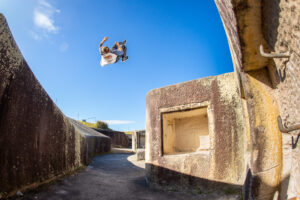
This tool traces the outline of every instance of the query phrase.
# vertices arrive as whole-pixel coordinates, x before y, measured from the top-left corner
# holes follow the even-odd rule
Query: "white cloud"
[[[35,11],[34,14],[34,22],[36,26],[40,28],[48,31],[49,32],[55,32],[57,31],[57,27],[54,25],[54,21],[48,16],[44,13],[37,11]]]
[[[68,43],[64,42],[60,45],[60,51],[63,52],[67,51],[68,47],[69,47]]]
[[[129,124],[136,123],[133,121],[119,120],[102,120],[105,122],[109,125],[116,125]]]
[[[58,28],[55,24],[54,17],[54,13],[58,13],[61,11],[55,8],[45,0],[38,0],[38,4],[36,8],[34,9],[33,16],[34,23],[37,28],[47,33],[56,33],[58,32]]]

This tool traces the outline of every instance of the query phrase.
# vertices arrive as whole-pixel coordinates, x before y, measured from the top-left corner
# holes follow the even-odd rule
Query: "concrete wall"
[[[290,51],[291,55],[290,59],[270,59],[268,65],[270,69],[273,80],[274,89],[280,112],[281,117],[286,125],[289,126],[300,122],[300,45],[300,1],[284,1],[276,0],[272,2],[266,1],[263,2],[263,31],[264,37],[270,50],[276,52],[285,52]],[[285,134],[287,133],[282,134],[283,165],[282,172],[282,177],[281,196],[283,200],[286,192],[292,197],[298,193],[300,197],[300,149],[299,145],[292,146],[292,136],[296,140],[300,131],[300,130]]]
[[[244,199],[271,199],[276,190],[280,192],[280,199],[286,199],[286,194],[290,198],[300,193],[300,161],[299,157],[300,153],[299,146],[292,145],[292,138],[296,139],[298,135],[299,130],[288,134],[283,134],[279,132],[277,121],[277,116],[281,116],[287,125],[291,125],[300,122],[300,108],[299,104],[300,84],[300,72],[299,68],[300,60],[299,56],[300,51],[299,47],[300,29],[300,2],[279,0],[272,1],[246,0],[215,0],[221,16],[227,36],[233,60],[236,75],[239,79],[241,97],[245,98],[247,109],[244,111],[249,113],[249,121],[251,137],[251,158],[249,164],[251,175],[247,183],[248,193]],[[265,51],[282,52],[290,51],[291,55],[290,59],[266,58],[262,57],[259,52],[259,46],[261,43],[264,47]]]
[[[127,135],[123,132],[110,130],[100,129],[93,129],[111,138],[112,146],[115,147],[121,147],[128,148],[129,146],[129,139]]]
[[[240,189],[244,183],[246,173],[245,162],[245,150],[244,145],[246,138],[242,106],[242,102],[239,96],[235,77],[233,73],[223,75],[195,80],[153,90],[147,94],[146,120],[146,173],[147,179],[150,183],[154,184],[184,187],[192,187],[200,188],[206,191],[213,190],[224,190],[228,187],[236,187]],[[164,154],[163,149],[163,126],[162,117],[164,113],[181,112],[200,108],[207,107],[208,125],[210,141],[209,149],[204,149],[198,148],[195,152],[189,153],[184,153],[172,155]],[[188,142],[183,137],[182,140]]]
[[[0,13],[0,167],[0,198],[14,194],[18,190],[23,190],[27,188],[32,188],[51,180],[59,176],[72,171],[88,162],[94,154],[110,151],[110,139],[104,135],[92,133],[88,131],[84,133],[77,128],[73,126],[53,102],[34,76],[27,64],[16,44],[10,31],[4,16]]]
[[[134,132],[133,130],[132,137],[132,148],[133,152],[136,152],[137,149],[144,149],[145,147],[145,130],[135,130]]]

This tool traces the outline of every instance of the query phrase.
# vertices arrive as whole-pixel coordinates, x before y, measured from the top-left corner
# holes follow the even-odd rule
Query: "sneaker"
[[[128,60],[128,56],[122,58],[122,62],[126,62],[124,61]]]
[[[127,40],[124,40],[123,43],[124,46],[127,42]]]

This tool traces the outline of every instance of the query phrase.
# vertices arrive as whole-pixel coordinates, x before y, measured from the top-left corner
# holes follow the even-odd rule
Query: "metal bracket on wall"
[[[281,132],[286,133],[296,130],[300,129],[300,123],[292,125],[293,126],[287,127],[283,124],[282,125],[282,121],[281,116],[278,116],[277,119],[279,128]]]
[[[263,47],[262,43],[260,46],[260,52],[261,56],[268,58],[289,58],[290,56],[290,52],[282,53],[265,53]]]

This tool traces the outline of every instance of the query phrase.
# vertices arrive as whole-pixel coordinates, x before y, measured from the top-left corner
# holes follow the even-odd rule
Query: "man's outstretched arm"
[[[100,47],[102,47],[104,43],[108,40],[108,37],[106,37],[108,36],[104,37],[100,44]]]
[[[122,51],[123,50],[119,43],[117,42],[115,42],[115,44],[118,48],[119,51]]]

